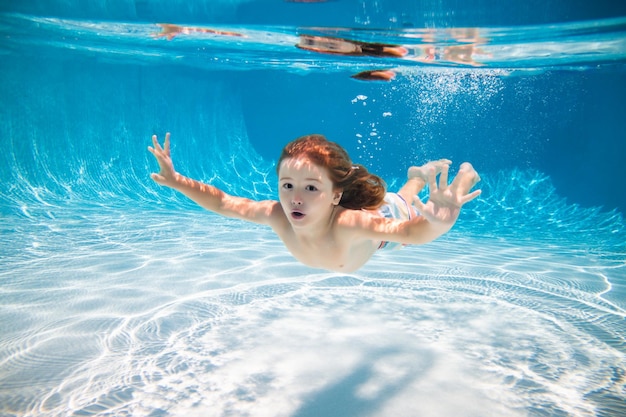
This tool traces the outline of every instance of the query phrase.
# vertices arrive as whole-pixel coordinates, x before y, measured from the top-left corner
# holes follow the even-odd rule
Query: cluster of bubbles
[[[410,121],[414,130],[423,130],[431,125],[445,124],[451,112],[466,113],[471,116],[479,112],[489,109],[490,100],[499,94],[503,87],[502,77],[507,72],[491,69],[487,70],[446,68],[433,71],[413,71],[406,74],[407,83],[409,87],[405,89],[407,103],[414,109],[414,118]]]
[[[503,77],[507,75],[506,71],[494,69],[466,69],[446,68],[432,69],[405,69],[393,84],[377,93],[359,94],[351,99],[351,104],[354,108],[355,124],[354,134],[357,159],[363,160],[375,169],[386,169],[385,160],[391,160],[402,166],[414,164],[418,161],[440,157],[442,140],[455,133],[456,125],[461,124],[471,130],[476,122],[476,116],[490,112],[497,103],[496,99],[501,92],[504,84]]]

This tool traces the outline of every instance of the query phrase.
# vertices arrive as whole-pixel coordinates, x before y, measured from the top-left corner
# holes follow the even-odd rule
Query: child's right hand
[[[159,143],[156,135],[151,136],[154,147],[148,147],[148,149],[156,158],[160,168],[160,173],[151,173],[151,178],[156,182],[161,185],[173,187],[176,184],[177,174],[173,166],[170,149],[170,133],[168,132],[165,137],[164,145],[162,148]]]

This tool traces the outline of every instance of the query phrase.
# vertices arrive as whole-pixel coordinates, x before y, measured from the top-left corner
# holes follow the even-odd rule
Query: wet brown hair
[[[359,164],[353,164],[345,149],[338,144],[327,140],[323,135],[313,134],[300,137],[287,144],[282,151],[277,164],[277,172],[283,160],[290,158],[306,157],[319,166],[327,169],[330,178],[334,185],[335,189],[341,189],[343,193],[339,205],[346,208],[358,210],[363,209],[376,209],[382,204],[386,191],[386,185],[381,178],[368,172],[364,166]]]

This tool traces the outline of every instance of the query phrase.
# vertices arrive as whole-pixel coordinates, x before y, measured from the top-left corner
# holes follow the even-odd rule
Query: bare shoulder
[[[284,230],[290,228],[290,224],[284,211],[280,203],[277,201],[268,200],[259,203],[265,206],[268,214],[267,220],[268,225],[276,231]]]
[[[240,197],[225,195],[219,208],[214,211],[225,216],[230,217],[237,218],[255,223],[264,224],[272,226],[282,218],[286,219],[283,211],[278,201],[268,200],[258,201]]]

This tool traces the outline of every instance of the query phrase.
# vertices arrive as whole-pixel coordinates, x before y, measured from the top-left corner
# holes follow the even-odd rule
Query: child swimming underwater
[[[156,135],[152,137],[153,147],[147,149],[156,157],[161,172],[151,174],[151,178],[159,184],[175,189],[206,209],[221,215],[270,226],[297,260],[308,266],[343,272],[355,271],[366,263],[377,250],[403,245],[428,243],[450,230],[458,218],[462,206],[480,195],[480,190],[469,192],[481,178],[469,163],[463,163],[452,183],[448,185],[448,172],[450,161],[444,159],[427,163],[423,167],[409,167],[407,183],[396,193],[387,193],[382,179],[368,172],[364,166],[352,163],[346,151],[339,145],[320,135],[303,136],[286,145],[278,161],[277,168],[279,180],[279,201],[256,201],[230,195],[212,186],[186,177],[176,172],[172,162],[170,148],[170,134],[166,133],[163,148],[158,141]],[[429,183],[429,200],[424,204],[416,195]],[[439,183],[435,179],[440,174]]]

